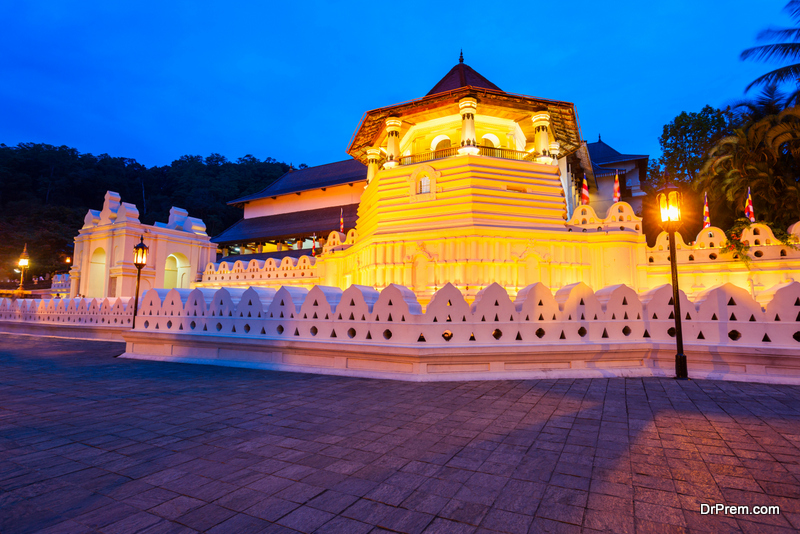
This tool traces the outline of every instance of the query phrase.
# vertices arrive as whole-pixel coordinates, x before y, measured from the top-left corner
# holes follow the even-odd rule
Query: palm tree
[[[747,189],[751,187],[758,218],[784,227],[800,218],[800,182],[798,178],[800,174],[800,109],[792,107],[736,129],[732,135],[722,139],[710,150],[695,187],[701,190],[707,190],[713,201],[727,203],[733,213],[742,212]]]
[[[770,83],[763,89],[759,95],[751,99],[744,99],[733,103],[732,108],[734,111],[736,120],[739,125],[748,125],[759,121],[769,116],[776,115],[785,109],[792,106],[800,95],[800,91],[791,94],[787,94],[781,91],[775,83]]]
[[[779,60],[795,60],[800,59],[800,28],[770,28],[760,32],[756,39],[760,41],[778,40],[783,42],[762,45],[750,48],[741,53],[741,60],[754,59],[762,61]],[[777,84],[792,81],[800,83],[800,63],[795,63],[769,72],[759,77],[746,87],[746,91],[757,85]],[[784,9],[794,21],[800,23],[800,0],[790,0]]]

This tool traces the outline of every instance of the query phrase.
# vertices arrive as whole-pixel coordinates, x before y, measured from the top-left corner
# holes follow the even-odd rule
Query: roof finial
[[[601,134],[598,134],[598,142],[601,141]]]
[[[463,63],[464,62],[463,55],[463,50],[462,48],[460,52],[459,63]]]

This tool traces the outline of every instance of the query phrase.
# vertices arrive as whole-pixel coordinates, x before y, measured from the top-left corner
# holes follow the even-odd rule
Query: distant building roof
[[[357,218],[358,203],[341,206],[335,206],[303,211],[258,217],[246,219],[242,219],[210,240],[220,245],[253,243],[307,237],[315,233],[319,237],[327,236],[330,232],[340,229],[340,212],[343,217],[345,230],[355,227]]]
[[[587,143],[587,147],[591,159],[594,164],[601,166],[617,162],[646,159],[650,156],[646,155],[639,155],[621,154],[599,138],[598,141],[593,143]]]
[[[454,66],[426,95],[427,96],[449,91],[468,86],[502,91],[501,89],[469,66],[463,63],[463,55],[459,58],[459,63]]]
[[[258,199],[312,190],[366,180],[367,169],[365,165],[356,159],[351,159],[328,164],[289,171],[283,175],[260,192],[239,198],[228,202],[229,205],[239,204]]]

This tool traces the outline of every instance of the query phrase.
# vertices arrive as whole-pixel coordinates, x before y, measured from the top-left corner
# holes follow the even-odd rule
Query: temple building
[[[648,156],[622,154],[601,140],[587,144],[582,138],[575,104],[506,92],[464,63],[463,58],[422,98],[366,112],[346,151],[352,159],[287,173],[259,193],[230,201],[244,210],[244,218],[213,239],[226,257],[208,264],[197,287],[299,286],[308,288],[318,285],[346,288],[354,284],[381,289],[393,284],[409,287],[424,306],[445,283],[451,283],[469,299],[483,288],[497,281],[511,295],[537,281],[556,289],[579,281],[598,288],[624,283],[641,293],[670,281],[668,254],[660,237],[654,249],[647,248],[641,222],[641,181],[646,172]],[[782,248],[764,225],[759,243],[773,246],[748,267],[729,255],[704,250],[722,244],[721,229],[706,229],[694,244],[678,243],[679,250],[688,257],[680,272],[694,273],[690,295],[728,281],[756,291],[783,282],[800,261],[800,251]],[[579,186],[585,174],[590,185],[590,204],[580,205]],[[613,202],[614,176],[620,180],[621,202]]]
[[[123,201],[117,192],[107,191],[102,210],[88,210],[84,220],[84,224],[74,242],[74,261],[65,285],[59,288],[59,293],[68,293],[70,297],[82,296],[92,298],[133,297],[136,292],[137,270],[133,262],[134,247],[142,237],[151,250],[147,264],[141,271],[140,293],[153,288],[188,288],[197,281],[208,262],[214,259],[214,246],[206,232],[206,227],[202,220],[189,216],[186,210],[175,207],[171,208],[168,222],[147,225],[140,222],[138,210],[135,205]]]
[[[647,155],[636,155],[622,154],[607,144],[598,135],[598,141],[586,145],[592,165],[592,184],[589,189],[590,204],[598,213],[607,212],[613,203],[615,176],[619,180],[621,199],[631,205],[636,213],[641,216],[642,212],[642,201],[645,193],[641,188],[641,182],[646,176],[649,159]]]

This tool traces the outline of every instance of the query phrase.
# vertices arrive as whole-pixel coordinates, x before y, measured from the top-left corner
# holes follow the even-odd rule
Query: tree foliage
[[[659,141],[663,156],[651,160],[650,165],[651,176],[660,177],[666,173],[672,182],[677,184],[693,182],[701,169],[707,152],[718,140],[731,134],[736,123],[734,113],[729,109],[722,110],[707,105],[699,112],[682,112],[663,128]]]
[[[14,278],[12,270],[26,242],[31,256],[31,272],[37,276],[65,268],[64,258],[72,255],[72,244],[88,210],[101,208],[106,190],[119,192],[123,200],[137,205],[142,223],[151,224],[156,221],[167,221],[171,206],[186,208],[191,216],[203,219],[207,226],[209,235],[216,235],[241,218],[242,210],[226,205],[228,201],[260,190],[286,172],[290,165],[268,158],[262,161],[249,154],[231,162],[220,154],[183,156],[166,166],[148,168],[129,158],[114,157],[107,155],[82,154],[73,148],[31,143],[23,143],[13,147],[0,144],[0,237],[0,279]]]
[[[769,28],[759,33],[757,40],[762,42],[771,41],[779,41],[761,45],[747,49],[741,53],[741,59],[746,60],[751,59],[759,61],[797,61],[800,57],[800,27],[796,28]],[[759,77],[746,87],[746,92],[755,86],[762,85],[766,86],[791,82],[800,83],[800,63],[793,63],[773,70]],[[784,9],[796,23],[800,23],[800,0],[790,0]]]
[[[643,201],[643,209],[645,213],[654,214],[658,212],[656,205],[656,194],[664,185],[667,178],[681,190],[683,198],[682,218],[684,222],[681,232],[686,241],[693,240],[702,226],[703,197],[692,188],[702,167],[707,154],[717,141],[731,134],[737,122],[737,115],[730,109],[719,109],[706,105],[698,112],[682,112],[663,128],[659,141],[662,153],[661,158],[651,158],[648,169],[648,180],[643,184],[643,188],[648,195]],[[661,229],[657,216],[649,216],[643,222],[643,229],[649,243],[654,244]]]
[[[742,212],[748,188],[750,188],[757,218],[784,228],[800,218],[800,107],[789,107],[777,113],[746,122],[734,130],[733,134],[722,139],[710,150],[696,185],[708,191],[711,199],[727,204],[728,210],[735,214]]]

